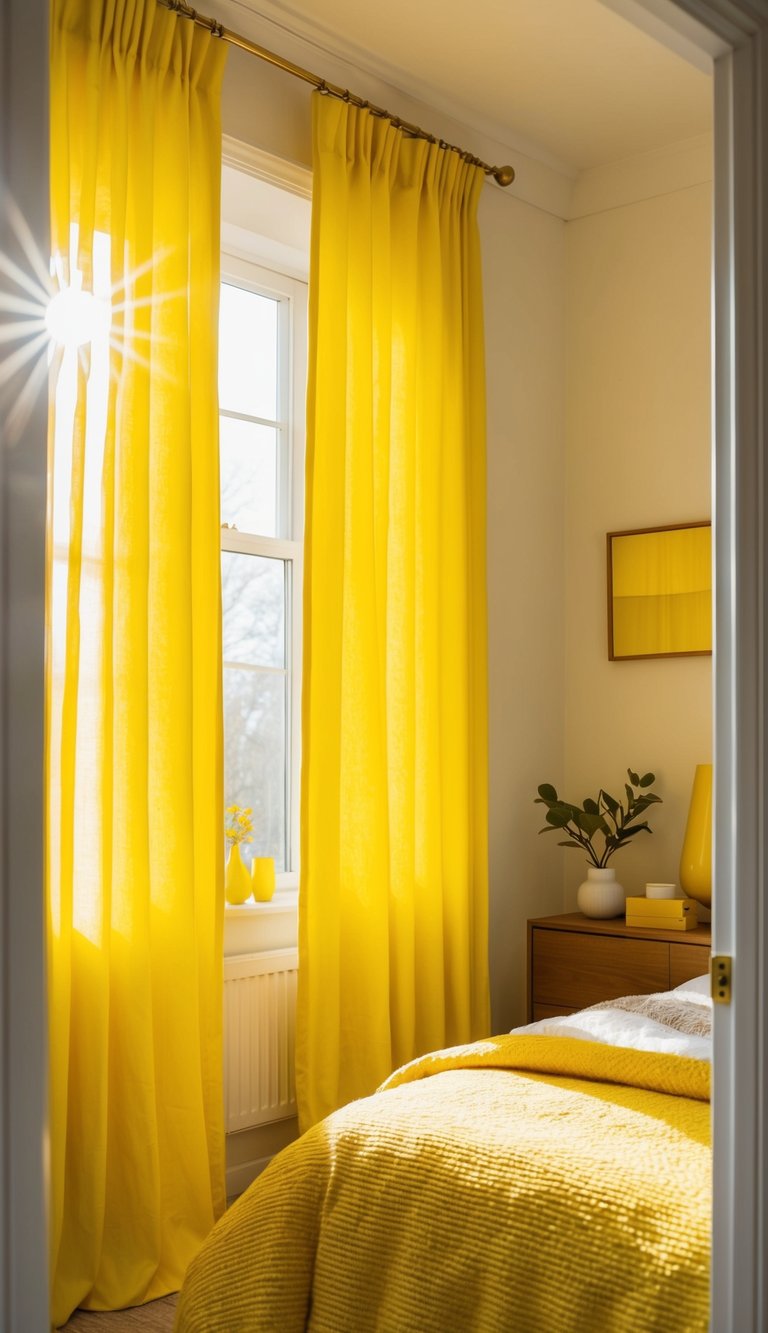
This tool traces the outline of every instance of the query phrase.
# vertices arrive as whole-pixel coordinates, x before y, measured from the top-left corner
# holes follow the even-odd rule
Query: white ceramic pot
[[[579,887],[577,894],[577,907],[584,915],[593,918],[610,918],[624,915],[626,897],[624,888],[616,880],[613,868],[598,868],[590,866],[587,871],[587,879]]]

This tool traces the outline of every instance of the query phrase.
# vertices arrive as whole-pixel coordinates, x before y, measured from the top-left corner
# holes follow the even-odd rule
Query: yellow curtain
[[[387,121],[319,93],[314,99],[314,189],[310,300],[300,923],[297,1076],[301,1121],[305,1127],[352,1098],[370,1093],[394,1067],[422,1052],[481,1036],[489,1031],[487,956],[487,750],[484,361],[480,258],[475,214],[484,174],[451,151],[406,137]]]
[[[152,0],[53,0],[51,31],[51,167],[53,252],[61,285],[95,293],[100,313],[90,343],[61,352],[51,436],[49,546],[48,841],[53,1317],[60,1324],[77,1305],[99,1310],[140,1303],[178,1288],[188,1263],[224,1205],[224,1147],[221,1076],[222,834],[222,756],[216,352],[219,260],[220,90],[225,48],[206,32],[179,21]]]

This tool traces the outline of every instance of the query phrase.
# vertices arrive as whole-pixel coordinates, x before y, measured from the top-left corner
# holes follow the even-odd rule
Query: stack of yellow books
[[[698,924],[697,907],[695,900],[687,898],[679,899],[653,899],[639,896],[626,898],[626,923],[628,927],[651,928],[685,931],[695,928]]]

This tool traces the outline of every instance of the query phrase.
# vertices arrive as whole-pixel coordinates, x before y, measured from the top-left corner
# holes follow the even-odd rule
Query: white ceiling
[[[533,144],[541,155],[574,173],[698,136],[711,128],[712,79],[623,19],[598,0],[439,0],[306,0],[238,0],[242,6],[262,14],[369,69],[379,69],[387,81],[437,104],[453,103],[456,119],[489,127],[502,142]]]

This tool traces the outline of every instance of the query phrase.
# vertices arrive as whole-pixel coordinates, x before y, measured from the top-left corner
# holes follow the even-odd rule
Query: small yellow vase
[[[251,879],[247,868],[242,860],[239,844],[235,843],[231,846],[225,870],[225,898],[232,905],[239,905],[243,903],[251,896]]]
[[[275,865],[273,857],[254,857],[251,870],[253,895],[257,902],[267,902],[271,900],[275,891]]]

